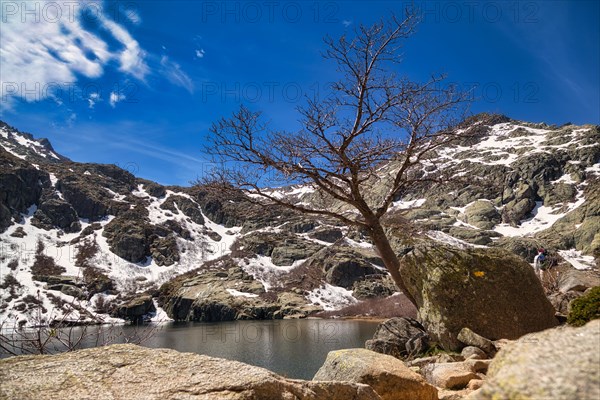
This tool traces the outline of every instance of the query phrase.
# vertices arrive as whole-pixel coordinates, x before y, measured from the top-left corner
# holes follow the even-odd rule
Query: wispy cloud
[[[195,52],[196,58],[198,58],[199,59],[204,57],[205,55],[205,50],[203,49],[196,49]]]
[[[101,97],[99,93],[93,92],[95,93],[90,93],[87,100],[88,102],[88,108],[93,109],[96,103],[101,101]]]
[[[194,91],[194,86],[193,82],[189,76],[183,71],[178,63],[171,61],[169,57],[165,55],[163,55],[160,62],[162,69],[163,74],[170,82],[187,90],[192,95]]]
[[[110,95],[109,99],[109,103],[111,107],[115,108],[117,103],[122,101],[126,99],[126,96],[122,94],[115,92],[111,92]]]
[[[150,72],[145,60],[146,53],[124,27],[109,19],[100,11],[97,20],[100,29],[108,32],[121,46],[112,50],[106,41],[82,26],[82,15],[69,16],[65,15],[57,21],[49,18],[37,18],[21,15],[25,10],[20,13],[2,15],[2,39],[0,43],[0,84],[2,88],[2,102],[17,98],[21,98],[29,102],[38,101],[52,96],[53,90],[76,83],[79,76],[90,78],[99,78],[110,63],[116,61],[120,70],[141,80]]]

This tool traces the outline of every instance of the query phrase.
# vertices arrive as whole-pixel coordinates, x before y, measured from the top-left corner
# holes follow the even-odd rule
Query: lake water
[[[298,379],[311,379],[324,362],[329,351],[347,348],[364,347],[364,342],[372,337],[378,324],[370,321],[302,319],[296,320],[242,321],[212,323],[171,323],[163,325],[142,345],[155,348],[169,348],[184,352],[190,352],[239,361],[268,369],[286,377]],[[133,327],[124,327],[126,331]]]
[[[59,336],[70,335],[73,339],[85,335],[80,347],[92,347],[102,343],[138,342],[135,337],[143,337],[142,346],[156,348],[167,348],[239,361],[268,369],[279,374],[290,378],[310,380],[322,365],[329,351],[347,348],[364,347],[364,342],[372,337],[378,324],[371,321],[311,319],[294,320],[239,321],[212,323],[181,323],[175,322],[145,325],[138,327],[128,325],[80,327],[60,329]]]

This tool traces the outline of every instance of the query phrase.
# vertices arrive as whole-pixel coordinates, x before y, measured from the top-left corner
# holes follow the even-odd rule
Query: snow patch
[[[359,301],[352,295],[352,291],[347,289],[329,284],[324,284],[324,285],[309,292],[305,297],[314,305],[320,306],[327,311],[336,310],[357,302]]]
[[[417,199],[415,200],[408,200],[406,201],[402,200],[396,201],[392,203],[392,209],[408,209],[421,207],[426,201],[426,199]]]
[[[472,244],[460,239],[456,238],[441,231],[428,231],[426,234],[428,237],[438,242],[444,243],[455,247],[463,249],[470,248],[485,248],[488,246],[478,245]]]
[[[296,261],[290,266],[278,266],[272,263],[271,257],[257,255],[255,258],[245,259],[241,264],[243,270],[247,273],[251,275],[257,280],[262,283],[266,291],[278,285],[281,276],[288,273],[303,263],[306,260],[300,260]]]
[[[562,218],[568,213],[580,207],[585,201],[582,190],[578,190],[576,201],[567,205],[565,210],[563,207],[552,207],[544,206],[541,201],[536,202],[536,206],[532,212],[532,217],[521,222],[519,226],[515,227],[505,223],[496,225],[493,230],[505,236],[513,237],[516,236],[528,236],[549,228],[557,221]],[[562,208],[564,212],[559,212]]]
[[[570,249],[568,250],[559,250],[558,252],[560,256],[568,262],[575,268],[581,270],[595,268],[595,260],[593,256],[586,256],[582,254],[582,252],[575,249]]]
[[[567,173],[566,173],[558,179],[550,182],[553,184],[563,183],[570,184],[574,184],[578,183],[576,181],[572,179],[571,174]]]
[[[255,298],[259,296],[256,294],[251,293],[243,292],[233,289],[226,289],[226,291],[230,294],[235,297],[240,297]]]

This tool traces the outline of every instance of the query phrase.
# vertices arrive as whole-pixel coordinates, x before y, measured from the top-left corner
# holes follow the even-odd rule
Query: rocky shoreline
[[[90,398],[132,400],[218,399],[311,400],[388,400],[403,399],[420,400],[455,399],[482,400],[523,398],[563,400],[596,400],[600,395],[600,353],[597,346],[600,341],[600,320],[593,320],[581,328],[559,327],[524,336],[514,341],[502,340],[491,344],[498,352],[491,358],[483,349],[491,350],[479,336],[460,337],[470,342],[460,355],[445,353],[433,357],[403,361],[398,358],[365,349],[349,349],[330,352],[324,364],[311,382],[284,378],[267,370],[238,362],[164,349],[150,349],[128,344],[82,350],[51,356],[21,356],[0,360],[0,399],[59,399],[64,400]]]

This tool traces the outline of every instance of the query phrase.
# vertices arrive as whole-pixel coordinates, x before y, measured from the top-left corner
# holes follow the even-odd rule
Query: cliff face
[[[90,321],[126,316],[136,318],[156,308],[152,301],[134,301],[142,292],[154,296],[173,318],[205,321],[227,319],[301,317],[321,309],[330,310],[356,302],[358,298],[393,295],[394,288],[367,238],[333,221],[321,221],[274,207],[263,207],[249,202],[241,193],[224,198],[203,187],[166,187],[134,176],[113,165],[77,163],[57,154],[47,140],[38,140],[0,122],[0,286],[0,322],[25,324],[48,323],[61,318]],[[416,187],[395,202],[386,221],[397,250],[403,249],[400,239],[403,228],[393,222],[401,218],[410,220],[418,231],[435,240],[460,247],[479,246],[504,247],[531,262],[538,247],[549,248],[558,261],[564,260],[578,268],[594,267],[600,247],[600,129],[596,125],[551,127],[489,116],[466,121],[460,129],[472,131],[468,141],[436,150],[427,160],[423,172],[442,170],[460,178],[452,184],[429,187]],[[318,194],[309,186],[293,186],[272,191],[300,202],[313,202]],[[393,162],[381,168],[382,179],[369,189],[376,198],[388,174],[395,166]],[[129,311],[126,304],[138,304]]]

